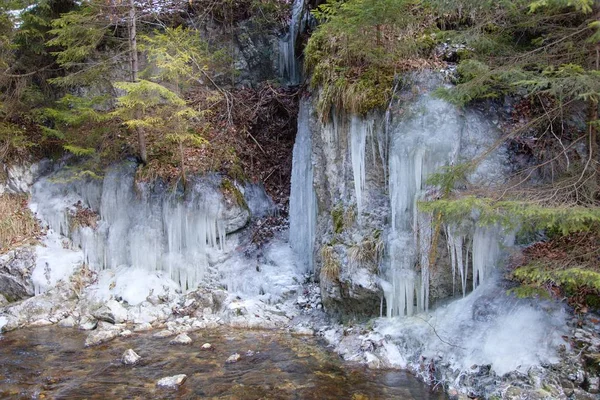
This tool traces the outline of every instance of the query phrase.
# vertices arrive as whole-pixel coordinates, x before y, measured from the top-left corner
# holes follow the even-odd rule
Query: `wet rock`
[[[228,358],[226,361],[227,364],[235,363],[239,361],[241,357],[240,354],[236,353],[235,353],[228,357]]]
[[[162,388],[171,389],[177,389],[184,383],[187,378],[187,375],[183,374],[179,374],[181,375],[177,375],[169,377],[165,377],[161,379],[157,382],[157,386]]]
[[[85,347],[89,347],[98,345],[104,343],[108,342],[114,339],[119,335],[119,331],[115,329],[116,330],[100,330],[90,333],[86,339],[85,343]]]
[[[192,343],[192,340],[187,334],[183,333],[177,336],[172,340],[168,343],[170,344],[175,345],[188,345]]]
[[[6,177],[6,182],[0,184],[0,194],[7,193],[28,193],[36,179],[40,177],[45,172],[49,170],[52,164],[51,160],[45,159],[39,162],[30,164],[17,164],[9,165],[2,163],[1,167]]]
[[[172,336],[176,334],[176,333],[170,330],[163,330],[154,334],[153,337],[159,338],[163,338]]]
[[[133,334],[134,333],[130,330],[124,330],[120,332],[119,336],[127,338],[127,337],[131,337]]]
[[[8,304],[8,301],[4,295],[0,294],[0,307],[4,306],[4,305]]]
[[[201,346],[201,350],[207,351],[208,350],[214,350],[213,346],[209,343],[205,343]]]
[[[129,349],[123,353],[121,360],[123,364],[128,365],[134,365],[140,361],[141,357],[132,349]]]
[[[35,321],[34,321],[29,324],[29,326],[34,327],[39,327],[51,325],[53,324],[50,320],[46,319],[39,319]]]
[[[314,335],[314,331],[311,328],[303,326],[294,326],[292,329],[292,333],[299,335],[313,336]]]
[[[587,379],[588,385],[588,389],[586,390],[590,393],[597,394],[600,392],[600,377],[596,376],[594,377],[588,377]]]

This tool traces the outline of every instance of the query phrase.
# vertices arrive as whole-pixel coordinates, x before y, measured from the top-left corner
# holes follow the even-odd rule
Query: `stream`
[[[447,399],[441,392],[434,392],[408,373],[395,370],[370,370],[364,367],[343,362],[339,357],[322,346],[317,338],[269,331],[235,330],[208,330],[188,334],[193,340],[192,345],[169,345],[170,338],[155,338],[151,332],[135,334],[128,338],[119,338],[107,344],[89,348],[83,347],[87,332],[53,327],[16,330],[0,337],[0,398],[21,399],[235,399],[335,399],[370,400],[376,399],[433,400]],[[155,387],[159,378],[185,373],[189,377],[178,390],[169,390]],[[122,353],[131,348],[143,358],[136,366],[124,366],[120,360]],[[226,359],[235,352],[242,356],[236,363],[226,364]],[[214,350],[200,350],[203,343],[210,343]]]

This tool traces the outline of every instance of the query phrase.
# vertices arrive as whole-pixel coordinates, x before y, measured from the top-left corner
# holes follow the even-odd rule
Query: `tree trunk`
[[[179,142],[179,147],[181,163],[181,170],[182,178],[184,189],[187,187],[187,180],[185,166],[184,150],[183,146],[183,142],[181,139]]]
[[[136,20],[136,12],[134,0],[129,0],[129,7],[128,30],[129,36],[130,58],[131,78],[132,82],[138,82],[138,72],[139,68],[138,61],[137,43]],[[138,137],[139,153],[140,158],[143,164],[147,164],[147,150],[145,134],[142,128],[138,127],[136,129]],[[135,110],[134,119],[140,119],[141,114],[139,110]]]

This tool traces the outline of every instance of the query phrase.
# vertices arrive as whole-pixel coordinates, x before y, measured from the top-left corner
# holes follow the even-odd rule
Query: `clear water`
[[[149,332],[128,338],[119,338],[112,342],[98,347],[84,348],[85,332],[50,327],[10,332],[0,339],[0,398],[23,399],[59,398],[114,399],[245,399],[379,399],[434,400],[447,398],[441,393],[434,392],[412,376],[402,371],[370,370],[360,366],[343,363],[338,356],[325,350],[314,337],[306,337],[266,331],[206,331],[190,334],[194,342],[188,346],[168,345],[170,338],[153,338]],[[184,373],[189,377],[178,390],[158,389],[155,384],[159,378]],[[131,347],[143,358],[135,367],[120,364],[121,353]],[[225,364],[226,359],[233,353],[239,353],[241,358],[236,364]],[[199,346],[208,342],[214,346],[214,351],[202,351]]]

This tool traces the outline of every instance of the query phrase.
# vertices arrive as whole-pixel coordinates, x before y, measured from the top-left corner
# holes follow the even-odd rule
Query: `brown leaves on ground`
[[[547,241],[535,243],[523,250],[523,257],[518,264],[523,265],[530,264],[534,262],[541,262],[555,268],[564,269],[575,266],[597,271],[600,271],[600,233],[596,232],[579,232],[564,236],[560,236]]]

